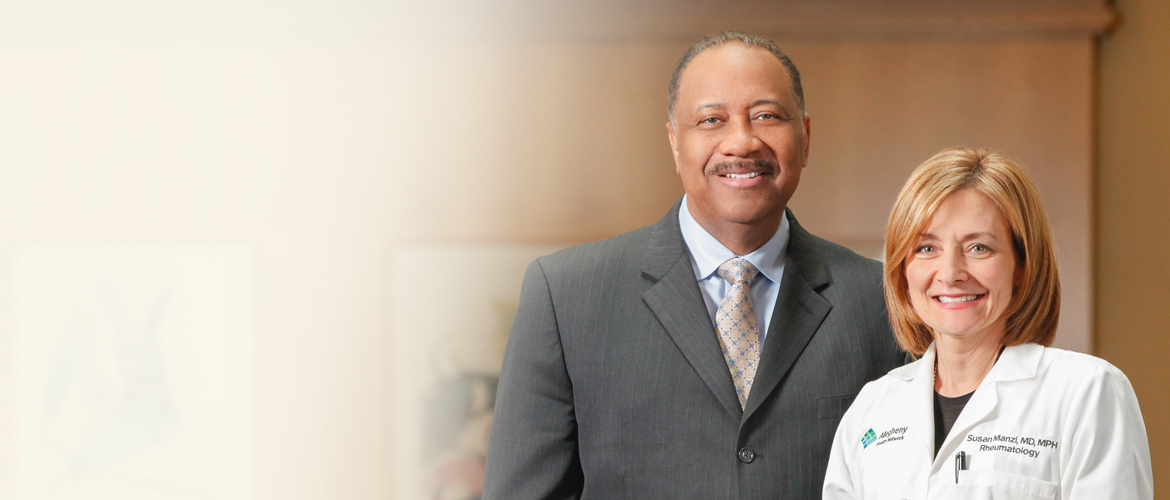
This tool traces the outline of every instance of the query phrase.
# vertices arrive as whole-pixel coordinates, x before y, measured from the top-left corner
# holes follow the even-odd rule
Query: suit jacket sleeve
[[[577,446],[577,433],[571,381],[567,370],[550,287],[541,263],[539,259],[528,266],[522,288],[519,307],[507,345],[487,451],[484,500],[529,499],[566,499],[579,498],[583,482]]]

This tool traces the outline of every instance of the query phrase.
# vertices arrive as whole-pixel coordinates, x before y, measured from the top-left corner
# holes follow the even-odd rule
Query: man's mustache
[[[723,175],[729,173],[741,173],[745,171],[754,171],[764,174],[775,175],[777,168],[777,164],[773,161],[765,159],[745,159],[741,160],[726,161],[716,164],[707,169],[708,175]]]

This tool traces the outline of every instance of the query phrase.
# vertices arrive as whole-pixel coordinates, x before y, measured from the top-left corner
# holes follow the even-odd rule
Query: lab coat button
[[[749,448],[745,447],[738,450],[738,458],[744,463],[749,463],[753,462],[757,455]]]

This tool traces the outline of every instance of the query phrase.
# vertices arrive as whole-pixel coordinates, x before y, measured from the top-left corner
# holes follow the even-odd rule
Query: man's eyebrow
[[[764,105],[773,105],[779,107],[783,107],[782,103],[778,101],[767,99],[760,99],[751,103],[751,107],[754,107]],[[726,107],[723,103],[707,103],[699,106],[697,109],[701,110],[710,109],[722,109]]]

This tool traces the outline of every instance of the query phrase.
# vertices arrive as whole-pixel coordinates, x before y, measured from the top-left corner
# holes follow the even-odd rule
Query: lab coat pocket
[[[955,489],[954,500],[1051,500],[1055,498],[1056,490],[1056,485],[1043,480],[996,471],[965,470],[960,474]]]

